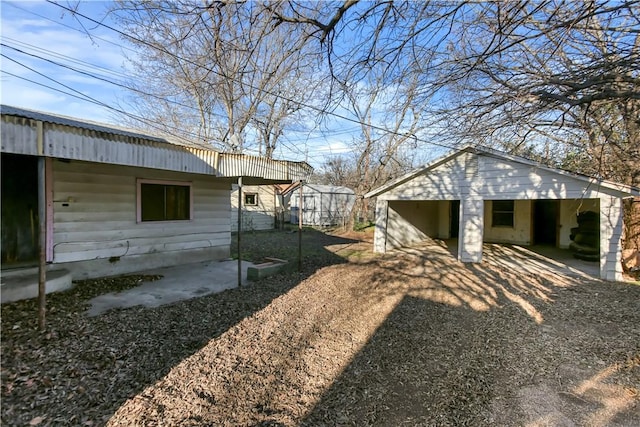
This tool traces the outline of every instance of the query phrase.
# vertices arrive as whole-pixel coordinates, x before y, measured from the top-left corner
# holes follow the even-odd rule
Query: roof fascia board
[[[439,158],[384,185],[365,194],[365,198],[375,197],[388,191],[426,172],[452,160],[463,153],[471,153],[488,156],[504,160],[523,164],[534,167],[553,173],[585,182],[591,185],[596,185],[628,195],[640,195],[640,189],[627,185],[574,173],[560,169],[548,167],[534,161],[518,156],[483,147],[475,147],[470,145],[466,145],[459,150]]]
[[[384,185],[365,194],[363,197],[368,198],[375,197],[397,186],[409,181],[414,178],[451,160],[466,152],[470,151],[471,147],[466,146],[461,149],[447,154],[408,173]]]

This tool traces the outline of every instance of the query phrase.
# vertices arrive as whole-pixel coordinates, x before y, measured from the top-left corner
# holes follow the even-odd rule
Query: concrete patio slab
[[[483,243],[483,262],[508,268],[512,270],[527,273],[538,274],[542,273],[561,274],[588,279],[599,279],[599,263],[576,259],[569,250],[546,246],[522,246],[510,244]],[[400,248],[395,250],[431,257],[457,257],[458,239],[434,239],[430,238],[409,247]]]
[[[138,274],[151,275],[162,275],[162,279],[150,282],[145,282],[139,286],[122,292],[101,295],[89,301],[91,306],[87,312],[88,316],[95,316],[114,308],[126,308],[141,305],[147,307],[155,307],[183,300],[199,297],[233,288],[238,286],[237,268],[238,264],[237,260],[225,260],[223,261],[210,261],[144,271]],[[247,285],[247,269],[254,264],[243,260],[242,265],[242,284]]]

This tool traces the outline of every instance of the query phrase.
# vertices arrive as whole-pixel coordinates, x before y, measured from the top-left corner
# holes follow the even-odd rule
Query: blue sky
[[[98,104],[102,103],[115,108],[125,104],[131,93],[104,80],[124,82],[127,78],[125,55],[133,54],[117,33],[76,16],[58,6],[42,1],[29,0],[16,2],[2,0],[0,5],[2,45],[0,63],[0,100],[2,104],[65,115],[100,122],[118,124],[122,120],[116,112]],[[350,143],[359,130],[358,124],[330,117],[326,125],[330,128],[324,132],[314,129],[307,132],[289,133],[284,136],[275,154],[278,158],[307,161],[316,167],[332,156],[348,153],[351,148]],[[102,22],[110,2],[104,1],[68,1],[60,0],[60,4],[69,7],[78,6],[79,12]],[[105,24],[116,27],[112,21],[104,20]]]
[[[2,48],[0,86],[0,99],[2,104],[108,123],[119,124],[118,114],[110,109],[97,104],[101,103],[118,108],[130,95],[125,89],[55,64],[51,61],[112,81],[122,81],[127,77],[125,54],[133,55],[119,35],[108,29],[73,16],[61,8],[45,1],[0,1]],[[317,166],[328,156],[347,152],[351,135],[344,130],[357,129],[357,124],[346,122],[341,125],[333,132],[321,134],[317,131],[286,136],[275,156],[295,160],[306,160]],[[98,20],[103,18],[110,2],[96,1],[79,3],[79,12]],[[77,1],[59,2],[66,6],[75,6]],[[116,26],[110,21],[104,21],[109,25]]]
[[[95,74],[108,75],[110,79],[117,79],[124,63],[122,44],[116,35],[100,27],[85,28],[93,35],[88,36],[80,23],[69,13],[51,4],[39,1],[4,2],[0,3],[1,18],[2,52],[1,65],[2,71],[0,96],[3,104],[61,114],[108,123],[117,123],[113,111],[90,102],[79,99],[84,95],[109,105],[115,105],[125,97],[125,93],[117,87],[50,63],[36,57],[41,57]],[[104,2],[83,3],[81,11],[97,16],[102,14],[106,6]]]

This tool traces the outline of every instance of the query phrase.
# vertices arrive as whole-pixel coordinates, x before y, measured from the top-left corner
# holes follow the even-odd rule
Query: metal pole
[[[238,263],[238,287],[242,287],[242,268],[241,245],[242,221],[242,177],[238,177],[238,198],[237,235],[237,241]]]
[[[39,264],[38,287],[38,328],[43,331],[45,327],[46,305],[46,216],[46,196],[45,157],[38,157],[38,207],[39,229]]]
[[[298,222],[298,271],[301,272],[302,270],[302,234],[303,212],[303,182],[304,181],[300,180],[299,185],[299,199]]]

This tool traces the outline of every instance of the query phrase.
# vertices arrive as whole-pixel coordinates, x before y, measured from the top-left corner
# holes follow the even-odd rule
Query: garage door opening
[[[456,208],[453,201],[422,201],[390,201],[388,207],[386,246],[389,249],[411,245],[430,238],[445,239],[451,238],[453,233],[458,234],[459,212],[459,200]],[[451,218],[454,214],[458,216],[455,221]]]

